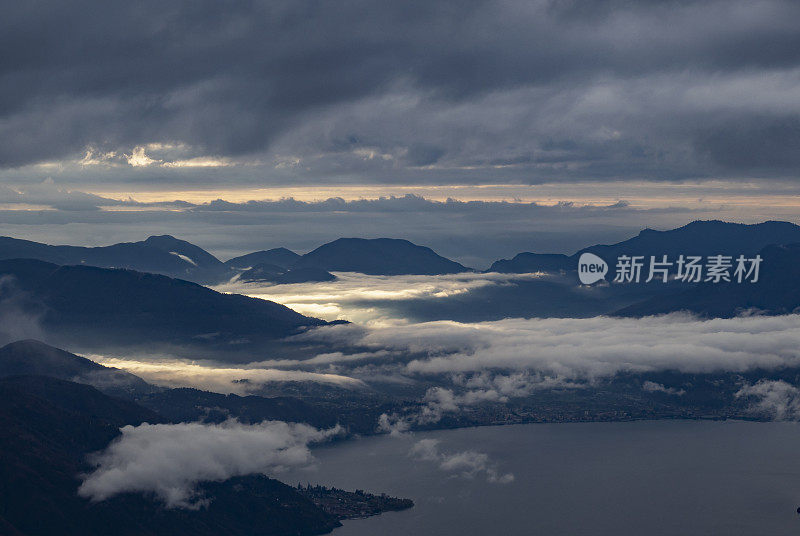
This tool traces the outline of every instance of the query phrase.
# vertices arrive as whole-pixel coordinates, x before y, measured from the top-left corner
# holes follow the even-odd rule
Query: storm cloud
[[[223,184],[283,184],[299,182],[543,182],[549,180],[678,179],[719,176],[790,177],[797,174],[800,112],[800,5],[787,1],[638,2],[407,2],[392,5],[369,0],[329,3],[308,1],[234,2],[111,2],[23,2],[8,6],[0,23],[0,42],[7,53],[0,62],[0,163],[7,178],[23,182],[56,175],[69,182]]]

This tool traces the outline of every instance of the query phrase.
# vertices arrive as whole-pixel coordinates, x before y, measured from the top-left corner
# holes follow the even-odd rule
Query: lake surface
[[[333,536],[386,535],[596,535],[800,535],[800,519],[795,511],[800,504],[800,425],[793,423],[765,423],[698,421],[655,421],[624,423],[545,424],[477,428],[419,433],[398,438],[386,436],[364,438],[314,450],[318,465],[312,470],[296,470],[278,477],[287,482],[307,481],[349,489],[359,488],[413,499],[417,505],[413,509],[362,520],[347,521]],[[408,454],[415,444],[424,439],[437,439],[440,456],[469,450],[484,453],[498,474],[513,473],[512,483],[488,482],[486,472],[467,478],[440,467],[444,458],[433,462]]]

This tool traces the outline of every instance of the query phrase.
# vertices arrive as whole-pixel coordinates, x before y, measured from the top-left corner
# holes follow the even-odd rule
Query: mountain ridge
[[[375,239],[353,238],[340,238],[320,246],[299,258],[292,268],[315,268],[327,271],[358,272],[370,275],[439,275],[472,271],[472,270],[456,262],[439,255],[430,248],[418,245],[403,239],[379,238]]]
[[[770,220],[755,224],[745,224],[712,220],[695,220],[681,227],[660,231],[647,228],[642,230],[635,236],[614,244],[599,244],[587,246],[570,255],[523,252],[510,259],[502,259],[494,262],[486,272],[516,273],[574,271],[581,253],[592,252],[604,259],[613,273],[615,259],[620,255],[667,256],[688,255],[712,255],[720,253],[753,255],[768,245],[800,242],[800,226],[789,222]]]

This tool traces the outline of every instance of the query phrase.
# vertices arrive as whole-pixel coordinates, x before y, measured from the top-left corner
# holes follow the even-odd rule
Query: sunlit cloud
[[[220,393],[246,395],[256,391],[270,383],[277,382],[315,382],[345,388],[356,389],[364,386],[363,381],[342,375],[292,370],[282,370],[270,368],[261,368],[256,366],[235,368],[228,365],[218,365],[179,360],[166,360],[155,358],[149,360],[144,358],[136,359],[90,355],[90,359],[105,366],[118,368],[134,374],[153,384],[165,387],[192,387]]]
[[[229,160],[209,157],[198,157],[184,160],[178,160],[170,162],[165,162],[161,164],[165,167],[184,168],[204,168],[225,167],[229,167],[233,165]]]
[[[133,167],[137,167],[148,166],[162,162],[149,157],[145,152],[145,147],[137,146],[132,151],[130,155],[126,155],[126,160],[129,165]]]
[[[220,292],[236,293],[277,302],[305,314],[329,320],[345,320],[369,324],[378,324],[389,319],[400,320],[390,308],[379,308],[370,302],[389,302],[422,299],[436,300],[466,294],[476,289],[488,286],[509,284],[515,281],[531,280],[541,278],[544,274],[464,273],[433,276],[421,275],[385,276],[343,272],[334,272],[337,281],[278,285],[237,281],[213,287]]]

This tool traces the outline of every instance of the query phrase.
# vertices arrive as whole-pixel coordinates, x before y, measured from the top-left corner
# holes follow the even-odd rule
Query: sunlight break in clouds
[[[220,424],[187,423],[126,426],[121,429],[122,435],[92,459],[96,470],[86,476],[78,491],[79,495],[95,501],[102,501],[119,494],[129,492],[153,494],[163,501],[168,508],[182,508],[197,509],[210,503],[210,499],[198,496],[195,488],[198,483],[211,481],[220,482],[233,477],[259,473],[269,475],[295,466],[306,466],[314,461],[308,445],[321,442],[341,433],[339,426],[328,430],[318,430],[307,425],[272,421],[247,426],[232,419]]]
[[[373,325],[383,323],[389,318],[396,318],[389,309],[378,310],[373,305],[367,306],[363,303],[371,300],[392,301],[445,298],[466,293],[481,287],[507,284],[512,281],[528,280],[539,278],[539,274],[464,273],[441,275],[412,275],[386,276],[334,271],[337,281],[276,285],[256,283],[233,282],[213,287],[216,291],[241,294],[277,302],[304,314],[328,320],[345,320]]]
[[[168,387],[193,387],[220,393],[246,395],[252,393],[269,382],[310,381],[351,389],[363,387],[363,382],[346,376],[291,370],[221,366],[177,360],[166,360],[150,361],[99,356],[88,357],[101,365],[122,369],[136,375],[153,384]]]

